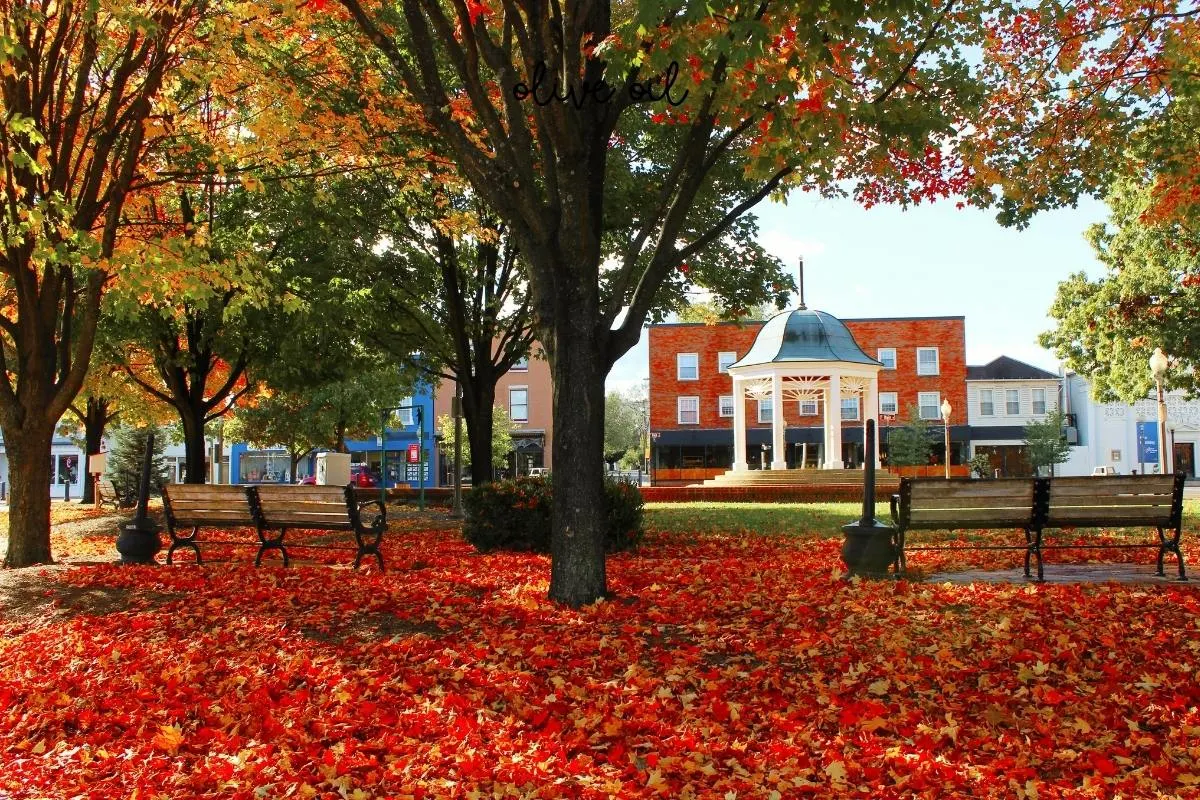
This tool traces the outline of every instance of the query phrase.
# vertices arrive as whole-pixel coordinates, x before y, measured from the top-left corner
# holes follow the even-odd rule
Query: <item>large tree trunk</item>
[[[478,486],[491,482],[494,474],[493,459],[493,408],[495,400],[495,381],[475,381],[463,384],[463,413],[470,452],[470,467],[472,486]]]
[[[185,461],[186,474],[184,482],[188,484],[203,484],[207,482],[206,467],[206,446],[204,434],[204,426],[205,414],[203,410],[189,409],[180,409],[180,414],[184,429]]]
[[[108,412],[110,404],[106,398],[88,397],[84,418],[85,442],[85,463],[81,466],[84,474],[84,485],[81,502],[86,505],[95,503],[94,479],[88,471],[90,466],[89,461],[91,456],[99,454],[101,450],[101,445],[106,427],[112,418]]]
[[[551,359],[554,390],[553,471],[552,565],[549,596],[553,600],[577,607],[596,601],[606,596],[604,480],[603,444],[606,365],[603,361],[595,338],[594,315],[572,313],[558,316]]]
[[[50,544],[50,500],[52,427],[15,430],[5,429],[4,436],[11,483],[9,501],[9,533],[8,548],[4,562],[4,567],[21,567],[52,562]]]

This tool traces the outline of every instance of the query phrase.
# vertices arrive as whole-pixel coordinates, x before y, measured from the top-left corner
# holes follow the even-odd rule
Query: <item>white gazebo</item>
[[[772,399],[772,470],[786,469],[784,402],[818,401],[823,404],[825,469],[843,469],[841,409],[843,397],[859,396],[863,429],[868,419],[878,419],[878,373],[883,364],[863,353],[844,323],[827,313],[808,309],[802,304],[798,309],[780,313],[765,323],[747,354],[728,368],[733,384],[734,416],[734,472],[747,471],[746,398]],[[878,466],[878,448],[873,455]],[[872,455],[864,452],[864,460]]]

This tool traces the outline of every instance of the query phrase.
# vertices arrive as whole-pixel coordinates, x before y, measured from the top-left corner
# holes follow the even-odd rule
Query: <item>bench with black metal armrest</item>
[[[1025,545],[960,545],[958,549],[1017,549],[1025,551],[1025,577],[1031,577],[1030,562],[1036,559],[1038,580],[1044,580],[1042,553],[1046,550],[1071,548],[1158,547],[1157,575],[1164,575],[1164,558],[1168,553],[1176,555],[1180,580],[1187,580],[1180,546],[1184,474],[982,480],[956,479],[902,479],[900,493],[892,497],[892,516],[897,528],[896,539],[897,549],[896,574],[904,574],[906,567],[905,550],[954,549],[934,546],[906,548],[906,534],[908,530],[963,529],[1020,529],[1025,533]],[[1146,543],[1045,545],[1042,532],[1047,528],[1076,528],[1080,527],[1118,528],[1145,527],[1157,529],[1159,541]]]
[[[1187,580],[1181,547],[1183,493],[1186,475],[1179,473],[1164,475],[1113,475],[1043,479],[1047,484],[1045,504],[1040,523],[1043,528],[1122,528],[1141,527],[1157,529],[1158,541],[1144,543],[1044,546],[1043,549],[1157,547],[1157,574],[1164,577],[1164,558],[1169,552],[1176,556],[1179,580]],[[1164,532],[1169,530],[1173,532],[1169,539]]]
[[[1041,574],[1040,533],[1037,515],[1037,494],[1040,488],[1034,478],[1006,478],[980,481],[967,478],[901,478],[900,492],[891,498],[891,512],[896,531],[897,558],[893,565],[897,576],[906,573],[906,550],[969,549],[1023,550],[1025,554],[1025,575],[1029,578],[1031,559],[1036,559],[1040,578]],[[913,530],[956,530],[961,529],[1007,529],[1024,531],[1024,545],[960,545],[954,548],[931,546],[907,547],[907,532]]]
[[[255,530],[257,522],[253,497],[244,486],[201,484],[168,484],[163,489],[164,512],[171,541],[167,551],[166,562],[172,564],[174,551],[182,547],[189,547],[194,551],[198,565],[203,562],[199,545],[214,542],[197,538],[200,529],[225,528],[241,528]],[[260,538],[260,550],[255,563],[260,564],[262,552],[274,545]],[[191,533],[181,535],[180,530],[189,528]],[[225,545],[239,542],[221,541]]]
[[[364,555],[374,555],[381,570],[385,568],[380,546],[386,527],[386,509],[379,499],[359,501],[353,486],[263,486],[253,487],[257,501],[257,524],[264,547],[278,548],[283,555],[284,565],[288,565],[288,555],[283,539],[288,530],[296,529],[353,532],[357,548],[354,565],[358,567]],[[376,506],[377,510],[369,524],[364,522],[364,511],[370,506]],[[336,545],[309,545],[304,547],[336,547]],[[268,532],[277,532],[277,537],[268,537]]]
[[[106,505],[111,505],[113,509],[120,509],[120,497],[112,480],[108,479],[101,479],[96,482],[95,492],[96,506],[102,508]]]

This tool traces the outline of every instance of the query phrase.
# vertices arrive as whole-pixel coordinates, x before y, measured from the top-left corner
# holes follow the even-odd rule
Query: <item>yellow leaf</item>
[[[847,771],[844,762],[840,761],[834,761],[825,767],[824,771],[833,783],[845,783],[847,779]]]
[[[182,731],[178,726],[172,725],[162,725],[154,738],[153,743],[156,747],[169,753],[173,754],[177,752],[183,740]]]
[[[873,682],[868,686],[869,693],[878,696],[886,695],[890,687],[890,680],[886,679],[881,679]]]

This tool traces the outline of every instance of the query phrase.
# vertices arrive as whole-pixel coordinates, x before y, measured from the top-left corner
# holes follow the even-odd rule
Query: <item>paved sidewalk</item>
[[[1064,584],[1113,582],[1126,584],[1169,585],[1183,588],[1200,589],[1200,575],[1192,575],[1189,568],[1189,580],[1183,583],[1177,579],[1177,571],[1173,563],[1166,566],[1167,578],[1156,576],[1154,565],[1140,564],[1055,564],[1047,562],[1044,568],[1045,584]],[[986,583],[1025,583],[1037,585],[1037,578],[1026,578],[1021,568],[997,571],[979,570],[932,574],[928,577],[927,582],[963,584],[977,582]]]

